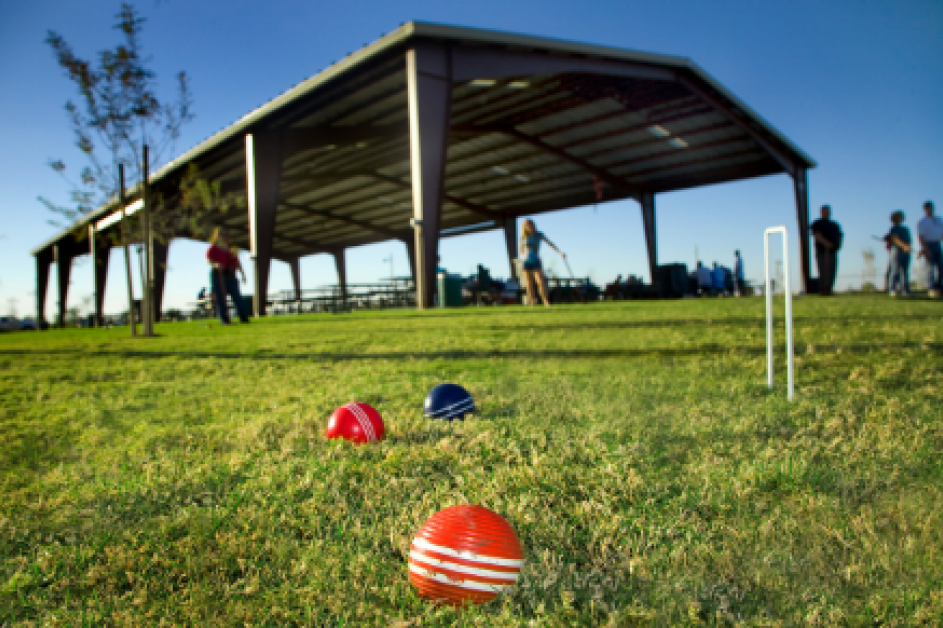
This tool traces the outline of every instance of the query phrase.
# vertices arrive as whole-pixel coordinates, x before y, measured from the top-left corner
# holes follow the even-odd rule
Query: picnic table
[[[299,298],[293,289],[281,290],[269,295],[269,301],[273,306],[274,313],[283,314],[310,312],[331,312],[350,311],[355,308],[360,309],[367,309],[393,307],[407,307],[416,303],[412,277],[394,277],[373,283],[355,283],[346,285],[346,290],[342,290],[340,285],[335,284],[302,290]]]
[[[599,300],[600,291],[598,287],[591,283],[588,279],[560,277],[549,277],[548,282],[551,302],[579,302],[595,301]]]

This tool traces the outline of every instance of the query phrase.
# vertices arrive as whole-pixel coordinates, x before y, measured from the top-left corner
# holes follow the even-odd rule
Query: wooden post
[[[134,316],[134,296],[131,267],[127,227],[126,200],[124,169],[124,164],[118,164],[119,176],[119,201],[121,208],[122,215],[121,224],[121,235],[124,254],[129,304],[129,317],[132,336],[137,336],[137,326]]]
[[[150,203],[148,185],[149,172],[148,159],[148,145],[143,145],[143,176],[142,180],[143,214],[143,224],[142,228],[144,252],[145,272],[144,278],[142,323],[144,336],[153,336],[153,329],[152,304],[153,300],[152,269],[152,255],[151,246],[152,238],[150,220]]]

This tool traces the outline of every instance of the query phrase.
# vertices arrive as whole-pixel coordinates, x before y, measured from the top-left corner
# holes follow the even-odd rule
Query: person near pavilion
[[[231,248],[228,229],[217,227],[212,234],[209,247],[206,253],[206,259],[211,264],[210,278],[211,288],[220,320],[223,325],[228,325],[230,321],[227,299],[227,295],[231,297],[240,319],[244,323],[249,323],[249,312],[241,294],[236,276],[237,271],[241,274],[243,284],[247,281],[238,256]]]
[[[735,257],[734,272],[736,291],[736,296],[738,297],[743,296],[745,283],[745,274],[743,260],[739,250],[735,250]]]
[[[816,260],[819,273],[819,291],[822,296],[832,295],[837,274],[838,262],[838,252],[842,245],[843,234],[838,223],[831,220],[831,209],[829,205],[822,205],[821,210],[821,218],[812,223],[810,230],[815,241]]]
[[[943,251],[941,251],[941,240],[943,240],[943,218],[934,215],[934,206],[932,201],[927,201],[924,205],[925,216],[918,222],[918,237],[921,247],[921,254],[925,259],[928,275],[927,279],[928,295],[932,298],[940,297],[943,290]]]
[[[529,306],[535,305],[534,283],[536,279],[544,305],[550,307],[547,283],[539,253],[540,242],[545,242],[565,260],[566,256],[541,232],[536,230],[535,222],[528,219],[523,222],[520,250],[523,261],[522,272],[524,276]]]
[[[891,245],[890,254],[891,271],[888,292],[890,296],[894,297],[898,296],[898,289],[902,296],[910,296],[909,268],[911,259],[911,235],[909,229],[904,224],[905,216],[903,211],[898,210],[891,215],[892,227],[885,237],[885,241]]]

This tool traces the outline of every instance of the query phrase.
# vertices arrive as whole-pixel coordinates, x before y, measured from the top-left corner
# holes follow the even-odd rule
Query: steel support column
[[[59,326],[65,328],[65,320],[67,309],[67,302],[70,280],[71,268],[73,256],[71,252],[67,251],[60,245],[55,245],[55,258],[57,269],[58,295],[58,304]]]
[[[403,242],[407,250],[407,256],[409,263],[411,276],[415,284],[417,279],[416,270],[416,260],[415,253],[416,249],[414,240],[410,239],[404,239]]]
[[[643,224],[648,257],[650,273],[650,281],[654,283],[657,264],[657,250],[656,231],[655,208],[655,201],[654,194],[645,192],[641,194],[641,201]]]
[[[53,257],[54,253],[52,248],[49,248],[36,255],[37,272],[36,285],[36,319],[38,328],[42,330],[42,324],[45,320],[45,304],[48,288],[49,269],[53,261]]]
[[[345,249],[330,252],[334,257],[337,275],[338,285],[340,286],[342,299],[343,303],[346,309],[348,295],[347,294],[347,283],[345,257]]]
[[[154,287],[152,295],[153,303],[154,322],[159,322],[161,319],[162,305],[165,283],[170,241],[163,243],[155,238],[152,244],[153,282]]]
[[[95,316],[95,324],[97,328],[104,324],[104,301],[106,286],[109,260],[112,247],[105,237],[98,234],[90,224],[89,229],[89,237],[90,251],[93,263],[93,275],[95,290],[94,298]]]
[[[514,261],[519,256],[517,236],[517,217],[504,218],[504,232],[507,251],[511,275],[515,280],[520,280]]]
[[[254,261],[254,273],[255,279],[253,303],[255,316],[264,316],[266,312],[268,284],[273,249],[282,155],[281,134],[277,132],[263,132],[245,136],[245,144],[250,241],[250,251]]]
[[[800,261],[800,269],[803,292],[808,293],[811,275],[809,218],[808,199],[807,169],[799,168],[794,178],[794,184],[796,199]]]
[[[450,124],[451,84],[450,50],[443,45],[431,43],[418,43],[406,53],[410,139],[410,153],[416,263],[416,292],[417,308],[423,309],[433,307],[436,279],[437,256]]]
[[[297,301],[301,301],[301,289],[300,266],[300,258],[296,257],[288,261],[296,300]]]

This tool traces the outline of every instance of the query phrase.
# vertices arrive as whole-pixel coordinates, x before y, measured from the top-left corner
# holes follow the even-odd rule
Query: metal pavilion
[[[249,212],[219,216],[210,226],[227,225],[235,245],[250,251],[255,263],[255,314],[265,315],[271,259],[289,263],[296,292],[300,290],[299,258],[325,252],[335,257],[340,285],[346,285],[344,252],[347,248],[396,238],[407,245],[420,309],[432,305],[439,237],[492,229],[504,229],[509,258],[517,255],[516,218],[604,201],[631,198],[640,203],[652,278],[657,264],[655,197],[658,193],[785,172],[794,180],[803,286],[810,281],[807,170],[817,165],[812,159],[694,63],[685,58],[492,31],[410,22],[290,89],[172,161],[150,177],[150,185],[171,196],[189,163],[196,163],[205,177],[221,181],[225,190],[247,192]],[[112,219],[120,209],[116,200],[97,209],[80,224],[36,248],[38,318],[43,321],[49,270],[54,261],[58,272],[60,317],[64,315],[72,259],[90,253],[94,258],[96,314],[101,317],[111,241],[101,235],[118,227]],[[156,313],[160,312],[168,244],[152,241]],[[92,237],[75,237],[86,228]]]

